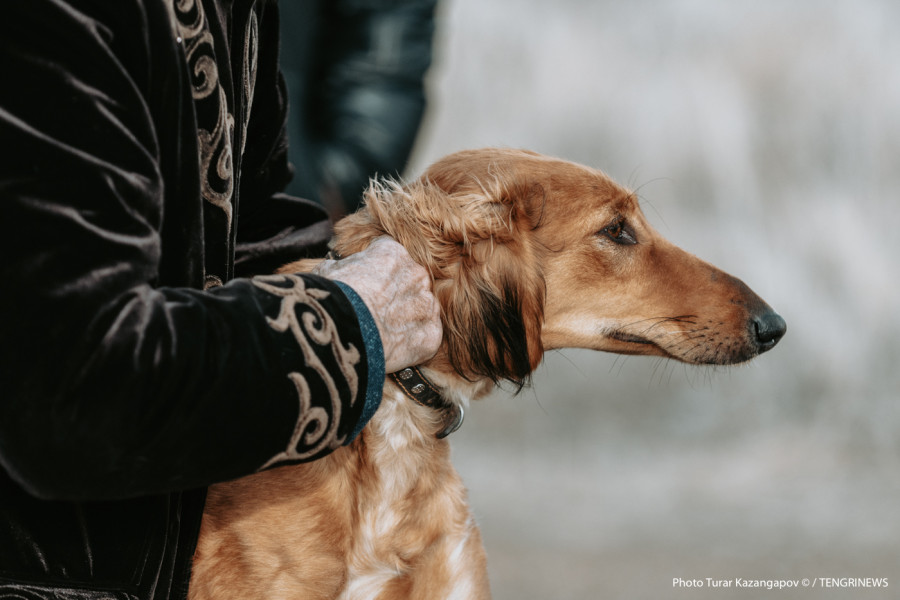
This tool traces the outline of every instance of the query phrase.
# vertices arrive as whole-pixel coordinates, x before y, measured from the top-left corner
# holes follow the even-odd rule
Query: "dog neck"
[[[414,366],[389,374],[391,378],[407,397],[419,404],[437,411],[441,418],[441,428],[436,435],[437,439],[442,439],[459,429],[464,419],[465,413],[463,405],[449,400],[442,396],[437,386],[430,381],[418,368]]]
[[[494,383],[486,378],[467,378],[455,372],[440,354],[423,365],[416,366],[413,375],[425,379],[420,383],[436,391],[440,408],[423,403],[411,392],[420,382],[412,377],[405,380],[399,378],[399,374],[392,374],[386,378],[382,405],[372,418],[373,430],[384,428],[383,435],[400,444],[400,439],[395,435],[398,431],[405,432],[400,438],[409,438],[402,444],[413,443],[433,446],[435,442],[443,442],[440,435],[445,430],[449,436],[448,425],[461,422],[463,413],[468,410],[471,401],[484,397],[494,388]],[[410,393],[404,390],[409,387]]]

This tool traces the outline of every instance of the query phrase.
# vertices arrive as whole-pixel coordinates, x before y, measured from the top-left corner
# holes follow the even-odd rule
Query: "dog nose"
[[[767,351],[776,345],[786,332],[786,322],[781,316],[773,312],[767,312],[760,315],[754,315],[751,320],[751,324],[760,352]]]

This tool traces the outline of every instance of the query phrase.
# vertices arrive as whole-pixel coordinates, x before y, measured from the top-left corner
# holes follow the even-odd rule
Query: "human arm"
[[[166,261],[165,229],[187,225],[166,218],[171,198],[191,200],[164,174],[168,151],[148,100],[150,34],[161,35],[159,7],[126,1],[102,7],[90,2],[36,0],[11,6],[0,32],[4,86],[0,86],[0,138],[9,150],[0,165],[0,277],[5,289],[0,299],[0,465],[32,494],[53,499],[111,499],[200,486],[248,474],[290,449],[290,460],[312,460],[349,440],[359,422],[371,373],[357,311],[339,285],[321,277],[306,275],[236,280],[208,291],[168,285],[159,265]],[[304,350],[311,340],[312,359]]]

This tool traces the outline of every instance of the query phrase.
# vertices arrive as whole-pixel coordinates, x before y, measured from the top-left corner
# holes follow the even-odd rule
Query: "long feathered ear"
[[[522,388],[543,356],[540,338],[545,289],[540,265],[543,251],[530,234],[537,225],[543,204],[543,190],[513,181],[512,177],[499,177],[487,187],[470,178],[468,186],[449,191],[429,179],[421,179],[404,186],[394,182],[373,182],[366,193],[365,208],[337,223],[335,248],[342,256],[363,250],[376,236],[388,234],[405,246],[414,260],[426,267],[434,280],[434,291],[441,305],[444,330],[442,353],[456,372],[467,378],[487,377],[496,382],[507,380]]]
[[[540,338],[543,309],[543,287],[539,275],[531,274],[518,256],[503,246],[487,251],[492,253],[488,264],[462,264],[456,278],[436,283],[436,292],[444,309],[445,342],[448,358],[455,370],[466,377],[481,376],[489,378],[496,383],[506,379],[520,388],[528,382],[531,373],[540,361],[543,354]]]
[[[540,267],[545,249],[538,245],[532,233],[538,224],[543,202],[543,189],[499,176],[488,185],[479,185],[478,190],[464,189],[448,194],[452,198],[465,198],[465,213],[470,217],[465,236],[467,242],[461,245],[449,279],[437,282],[435,289],[444,311],[445,338],[449,360],[456,370],[465,376],[484,376],[497,383],[502,380],[510,381],[520,389],[529,381],[530,375],[542,358],[541,332],[545,291],[543,275]]]

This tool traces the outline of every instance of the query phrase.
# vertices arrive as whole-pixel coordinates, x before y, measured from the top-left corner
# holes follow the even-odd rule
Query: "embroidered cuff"
[[[350,302],[356,312],[365,345],[368,369],[368,376],[364,407],[356,427],[345,443],[350,444],[359,434],[374,414],[381,402],[385,377],[385,360],[382,342],[375,322],[368,308],[356,292],[349,286],[339,281],[335,281]]]
[[[324,455],[346,442],[359,422],[359,416],[365,407],[371,377],[368,358],[364,370],[361,361],[367,344],[362,327],[340,327],[338,322],[360,324],[360,316],[346,292],[333,282],[319,278],[294,274],[253,277],[252,284],[264,293],[262,299],[267,304],[277,301],[277,317],[265,316],[270,329],[285,337],[275,342],[281,352],[280,363],[288,368],[287,381],[294,390],[299,409],[295,426],[285,450],[275,455],[260,468],[265,469],[280,463],[312,460]]]

